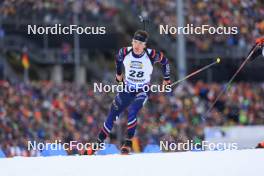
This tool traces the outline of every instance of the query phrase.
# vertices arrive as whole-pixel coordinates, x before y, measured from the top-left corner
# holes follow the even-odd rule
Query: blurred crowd
[[[193,42],[196,46],[202,50],[208,50],[212,43],[224,43],[229,46],[234,46],[245,47],[246,43],[251,43],[256,38],[264,34],[264,20],[262,17],[264,14],[264,3],[260,0],[213,0],[209,1],[205,0],[187,0],[183,2],[184,6],[185,24],[192,24],[195,26],[199,26],[206,24],[214,27],[221,26],[229,27],[234,26],[239,28],[239,35],[188,35],[187,37],[189,41]],[[167,24],[173,26],[177,26],[176,7],[177,5],[175,0],[150,0],[146,1],[140,0],[123,0],[128,3],[135,14],[141,13],[141,15],[150,18],[156,25],[163,24]]]
[[[28,141],[51,142],[58,139],[65,143],[70,141],[89,142],[94,141],[106,117],[115,94],[111,93],[94,93],[92,84],[78,87],[72,83],[65,82],[61,85],[56,85],[49,81],[33,82],[27,85],[23,84],[12,84],[6,81],[0,81],[0,146],[7,156],[38,156],[41,151],[27,151]],[[192,139],[197,143],[204,139],[204,127],[211,126],[246,125],[264,124],[264,84],[234,83],[216,104],[204,121],[201,117],[207,111],[221,89],[225,86],[224,84],[197,82],[182,84],[176,87],[172,93],[152,93],[147,103],[138,115],[138,126],[135,139],[138,150],[142,150],[146,144],[154,144],[162,140],[175,140],[181,142]],[[264,33],[264,4],[259,0],[213,0],[209,2],[205,0],[188,0],[184,1],[185,22],[196,26],[207,24],[214,26],[237,26],[239,30],[239,35],[188,35],[186,39],[202,50],[208,50],[213,43],[224,44],[228,46],[236,46],[243,47]],[[78,1],[70,0],[3,0],[0,4],[0,19],[13,19],[11,21],[22,19],[36,20],[41,23],[58,23],[62,21],[72,22],[74,13],[79,13],[80,20],[87,22],[93,21],[97,23],[99,19],[112,21],[112,17],[118,13],[118,8],[106,0],[82,0]],[[149,17],[156,25],[161,24],[177,25],[176,10],[176,0],[122,0],[127,3],[135,14],[139,12],[145,17]],[[110,142],[119,143],[118,137],[125,138],[127,112],[125,112],[116,123],[120,124],[114,127]],[[62,55],[65,60],[70,48],[66,43],[62,48]],[[113,75],[99,69],[105,79]],[[99,64],[98,55],[96,65],[108,65],[104,63]],[[72,155],[77,151],[67,151]],[[0,34],[5,32],[0,27]]]
[[[111,19],[117,12],[117,8],[113,7],[108,1],[92,0],[81,0],[77,1],[71,0],[36,0],[38,1],[32,0],[4,0],[0,2],[0,13],[3,18],[12,18],[12,20],[18,19],[19,20],[28,20],[34,22],[42,22],[50,24],[61,23],[68,23],[73,21],[73,13],[79,13],[80,21],[85,22],[94,21],[99,19],[104,20]]]
[[[155,25],[163,24],[167,24],[171,26],[177,26],[176,9],[177,5],[175,0],[150,0],[146,1],[140,0],[126,0],[118,1],[114,0],[110,1],[104,0],[82,0],[78,1],[68,0],[3,0],[0,4],[0,13],[2,18],[12,19],[12,21],[16,20],[20,22],[24,20],[29,20],[35,23],[38,22],[50,24],[61,23],[73,23],[73,15],[75,12],[79,13],[80,20],[83,24],[86,22],[98,22],[98,20],[103,20],[113,21],[113,17],[118,15],[118,9],[120,4],[127,4],[131,9],[134,15],[141,15],[150,19]],[[209,2],[206,0],[183,0],[185,21],[186,24],[193,24],[194,26],[209,25],[215,27],[223,26],[228,27],[238,27],[239,35],[212,35],[208,34],[202,35],[187,35],[187,40],[199,49],[203,51],[208,51],[213,44],[224,44],[227,46],[238,46],[241,48],[245,48],[248,43],[252,43],[254,39],[264,34],[264,21],[262,17],[264,14],[264,4],[259,0],[213,0]],[[172,35],[172,39],[173,41],[176,35]]]
[[[71,83],[66,82],[61,85],[56,85],[51,82],[46,81],[31,83],[27,85],[23,84],[12,84],[3,80],[0,84],[0,146],[7,156],[38,156],[41,151],[27,151],[28,141],[49,142],[60,140],[63,142],[75,141],[84,142],[90,142],[95,140],[99,131],[106,117],[115,93],[97,93],[93,91],[93,85],[87,85],[78,87]],[[246,125],[264,124],[264,84],[237,83],[232,85],[219,101],[214,108],[203,121],[201,117],[206,111],[218,93],[226,85],[213,83],[209,84],[200,81],[195,83],[186,83],[178,86],[170,93],[152,93],[148,101],[138,116],[138,125],[135,139],[137,139],[136,145],[139,150],[142,150],[146,144],[157,144],[162,140],[183,141],[192,140],[199,143],[204,139],[204,126],[213,126]],[[126,116],[127,112],[121,115],[113,131],[112,142],[116,141],[118,134],[125,138],[126,120]],[[77,154],[72,151],[67,151],[71,154]],[[118,126],[123,128],[117,130]]]

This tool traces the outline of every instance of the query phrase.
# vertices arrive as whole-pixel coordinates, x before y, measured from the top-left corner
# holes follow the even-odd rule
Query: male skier
[[[132,148],[132,139],[135,133],[136,128],[137,124],[137,114],[144,104],[148,97],[149,93],[143,90],[144,87],[150,85],[150,82],[153,69],[153,64],[158,63],[162,64],[163,80],[163,85],[170,85],[170,70],[168,60],[162,53],[153,49],[146,48],[146,44],[148,40],[148,32],[141,30],[135,31],[132,41],[132,47],[125,47],[120,49],[116,58],[116,81],[123,84],[129,88],[123,91],[118,93],[113,101],[108,115],[99,134],[97,141],[100,144],[102,144],[112,130],[114,122],[124,110],[128,107],[127,136],[121,148],[121,153],[126,154],[130,153]],[[122,69],[124,66],[124,75],[123,77]]]

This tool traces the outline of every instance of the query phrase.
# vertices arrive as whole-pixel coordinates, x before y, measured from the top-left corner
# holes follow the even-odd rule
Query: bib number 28
[[[134,77],[140,78],[144,76],[144,72],[143,71],[139,71],[131,70],[129,72],[129,76]]]

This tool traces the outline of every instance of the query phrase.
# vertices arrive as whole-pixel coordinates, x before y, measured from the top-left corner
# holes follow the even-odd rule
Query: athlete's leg
[[[129,107],[128,114],[127,131],[127,137],[128,139],[132,139],[134,136],[137,124],[137,115],[139,111],[143,106],[145,102],[146,102],[148,98],[148,94],[145,92],[140,92],[142,93],[138,93],[133,101]]]
[[[137,124],[137,114],[141,108],[142,108],[148,97],[147,93],[143,92],[139,93],[138,93],[130,106],[128,112],[129,110],[128,115],[127,132],[127,137],[124,142],[124,143],[121,148],[121,152],[122,154],[126,154],[130,153],[130,152],[132,148],[132,140],[131,140],[133,137],[134,136]]]
[[[131,93],[125,92],[121,92],[119,93],[118,93],[112,103],[110,111],[105,122],[104,123],[102,128],[99,134],[99,136],[98,138],[100,142],[103,142],[110,133],[113,127],[114,122],[124,110],[130,104],[134,98],[134,95]]]

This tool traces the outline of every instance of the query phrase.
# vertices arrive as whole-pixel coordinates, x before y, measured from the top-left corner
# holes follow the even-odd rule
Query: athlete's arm
[[[115,60],[116,64],[116,80],[117,82],[121,82],[123,81],[122,70],[123,62],[126,50],[126,48],[121,48],[118,53]]]
[[[156,63],[160,63],[162,66],[163,80],[164,78],[163,84],[170,84],[170,68],[168,60],[164,55],[163,52],[160,52],[153,49],[151,53],[151,56],[155,64]]]

